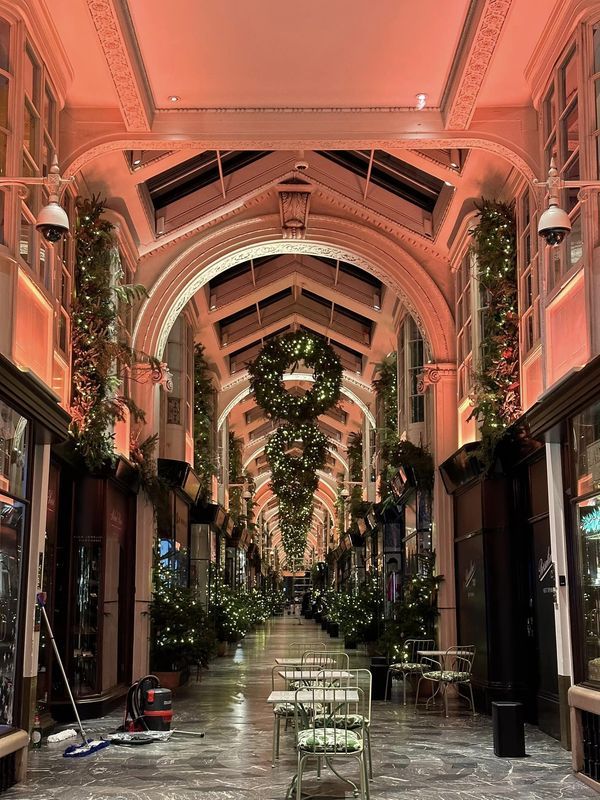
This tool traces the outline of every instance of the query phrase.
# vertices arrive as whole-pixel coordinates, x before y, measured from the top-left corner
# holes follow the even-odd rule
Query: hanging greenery
[[[317,417],[337,402],[340,395],[342,375],[341,362],[329,344],[321,337],[305,332],[294,332],[267,342],[253,363],[249,365],[251,384],[257,402],[271,418],[287,421],[288,425],[278,428],[267,443],[266,452],[272,474],[271,486],[279,501],[279,515],[282,540],[288,563],[292,565],[303,558],[312,518],[314,493],[318,485],[317,472],[325,464],[327,441],[314,423]],[[296,371],[301,363],[314,372],[314,386],[302,395],[288,394],[281,379],[286,370]],[[288,451],[300,440],[304,444],[301,456],[290,455]]]
[[[471,396],[473,407],[470,417],[476,418],[481,428],[483,461],[488,467],[492,466],[496,446],[506,429],[520,416],[519,341],[516,257],[516,228],[513,204],[483,199],[478,206],[478,222],[471,232],[480,286],[485,295],[484,329],[482,333],[479,364],[474,374],[474,386]]]
[[[235,432],[230,430],[228,436],[229,471],[228,476],[230,484],[238,484],[243,482],[247,476],[242,475],[243,469],[243,438],[235,436]],[[229,512],[236,525],[238,525],[245,520],[243,504],[243,490],[241,486],[234,486],[229,489]]]
[[[351,432],[348,437],[348,444],[347,451],[349,467],[350,481],[362,481],[363,475],[363,441],[362,432]]]
[[[111,223],[103,217],[105,209],[104,201],[96,196],[89,199],[78,198],[77,203],[76,242],[75,287],[72,308],[72,391],[70,436],[75,450],[90,471],[97,472],[115,462],[114,439],[114,424],[125,419],[126,413],[130,412],[134,421],[143,421],[143,412],[122,390],[123,371],[142,358],[139,354],[135,354],[127,341],[119,312],[119,306],[132,304],[147,294],[143,286],[122,284],[123,277]]]
[[[316,336],[308,332],[298,331],[274,338],[265,344],[255,361],[248,366],[251,377],[251,386],[258,404],[272,418],[292,422],[311,421],[337,403],[340,395],[342,376],[342,368],[340,360],[331,347],[322,337]],[[302,362],[306,368],[313,370],[314,386],[302,395],[296,396],[286,390],[282,380],[283,374],[287,371],[296,371]]]
[[[214,406],[214,390],[208,364],[205,358],[203,345],[196,344],[194,350],[194,402],[193,425],[194,447],[194,467],[200,478],[201,490],[201,495],[204,500],[210,500],[211,478],[218,473],[215,460],[213,442]]]
[[[400,440],[388,450],[388,460],[395,473],[399,468],[404,468],[405,472],[412,474],[420,490],[433,490],[435,470],[433,458],[428,449],[407,440]]]
[[[397,368],[397,352],[392,352],[375,365],[374,373],[376,377],[371,381],[375,390],[378,413],[377,444],[379,455],[380,470],[379,477],[379,495],[384,500],[391,495],[391,489],[390,482],[397,469],[390,464],[390,454],[398,441],[398,391]]]
[[[305,476],[313,476],[318,469],[322,469],[325,463],[327,450],[327,439],[316,425],[307,423],[280,426],[269,438],[265,450],[271,471],[273,483],[286,485]],[[300,441],[303,445],[301,454],[297,456],[290,455],[287,451]]]

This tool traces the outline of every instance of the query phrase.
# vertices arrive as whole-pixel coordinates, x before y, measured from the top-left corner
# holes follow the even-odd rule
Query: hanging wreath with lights
[[[303,423],[301,424],[289,424],[278,428],[270,437],[265,448],[265,452],[271,469],[273,481],[285,486],[295,479],[314,475],[316,470],[320,469],[324,466],[327,452],[327,439],[315,424]],[[291,455],[288,451],[298,442],[303,443],[302,452],[300,456]]]
[[[251,377],[251,386],[257,402],[271,418],[297,422],[313,420],[336,403],[340,396],[342,377],[342,368],[340,360],[330,345],[322,338],[308,332],[298,331],[275,338],[266,343],[255,361],[248,366]],[[301,363],[313,371],[314,385],[304,395],[296,396],[286,390],[282,380],[285,371],[295,372]]]

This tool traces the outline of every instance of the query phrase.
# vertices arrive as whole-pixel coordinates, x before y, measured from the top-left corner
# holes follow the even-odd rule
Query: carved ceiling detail
[[[308,219],[312,186],[302,183],[285,183],[277,186],[283,239],[305,239]]]
[[[131,131],[150,131],[150,125],[135,73],[114,5],[113,0],[88,0],[88,6],[92,20],[97,32],[118,96],[126,127]]]
[[[512,0],[485,0],[485,7],[482,12],[461,74],[446,114],[446,124],[449,129],[460,130],[466,129],[469,125],[474,112],[478,95],[493,57],[503,27],[510,9]]]

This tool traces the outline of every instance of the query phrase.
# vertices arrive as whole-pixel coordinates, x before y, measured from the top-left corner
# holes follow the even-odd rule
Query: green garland
[[[495,201],[483,200],[478,206],[478,225],[471,231],[480,285],[486,292],[487,306],[481,343],[479,367],[474,375],[474,386],[471,396],[473,407],[470,418],[475,418],[480,422],[482,441],[482,459],[488,467],[492,466],[496,446],[506,430],[520,415],[519,338],[516,255],[516,227],[513,205]]]
[[[193,422],[194,450],[194,467],[200,479],[202,497],[210,500],[211,479],[217,472],[213,449],[212,431],[214,416],[214,390],[207,362],[204,355],[204,347],[200,344],[196,344],[194,350],[194,399]]]
[[[315,424],[303,423],[301,424],[292,424],[279,427],[269,438],[265,450],[271,471],[273,483],[285,486],[295,479],[300,479],[305,476],[314,475],[316,470],[321,469],[325,464],[327,449],[327,439]],[[289,455],[286,451],[300,440],[303,444],[303,450],[300,456]]]
[[[382,425],[377,430],[377,444],[380,454],[379,495],[384,500],[392,495],[390,483],[397,469],[390,464],[390,453],[398,442],[398,393],[397,370],[397,353],[393,352],[376,364],[374,373],[377,377],[373,379],[372,384],[376,394],[377,404],[380,411]]]
[[[273,339],[265,344],[255,361],[248,366],[251,377],[251,388],[255,395],[257,404],[272,418],[292,422],[311,421],[335,404],[340,396],[342,376],[342,367],[339,359],[329,344],[323,339],[306,332],[299,331],[290,333]],[[301,362],[314,371],[314,386],[301,396],[296,396],[286,391],[282,379],[284,373],[289,369],[294,373]]]
[[[286,556],[291,565],[303,558],[313,511],[313,497],[318,484],[316,471],[325,464],[327,441],[313,422],[317,416],[336,403],[340,395],[342,375],[341,362],[331,347],[322,338],[306,332],[295,332],[270,341],[265,345],[254,362],[249,365],[251,384],[257,402],[271,418],[286,420],[289,424],[278,429],[270,438],[265,450],[272,474],[271,487],[278,498],[281,536]],[[299,397],[286,391],[282,381],[283,374],[289,368],[295,371],[301,361],[308,367],[313,369],[315,381],[312,389]],[[294,458],[285,452],[297,440],[303,440],[304,448],[302,456]]]
[[[362,432],[351,432],[348,437],[348,444],[347,451],[349,466],[349,470],[350,480],[355,481],[362,481],[363,473],[363,441]]]
[[[72,308],[72,391],[70,436],[76,454],[80,456],[90,472],[97,472],[115,462],[114,441],[114,425],[130,412],[134,421],[144,421],[144,413],[131,399],[120,392],[122,377],[118,370],[131,366],[135,360],[141,359],[125,340],[125,334],[120,321],[119,306],[132,304],[147,294],[142,286],[124,285],[113,232],[115,227],[102,217],[105,210],[104,201],[94,196],[90,199],[77,199],[75,290]]]

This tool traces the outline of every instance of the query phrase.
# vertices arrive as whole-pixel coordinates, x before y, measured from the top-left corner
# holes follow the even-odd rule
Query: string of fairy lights
[[[327,440],[316,424],[316,418],[337,403],[340,395],[342,376],[341,362],[331,346],[322,338],[305,331],[299,331],[272,339],[266,343],[253,363],[249,365],[251,384],[257,403],[271,418],[283,423],[270,437],[265,450],[272,476],[271,486],[279,501],[280,530],[284,549],[288,562],[295,563],[303,558],[313,514],[313,497],[318,485],[317,470],[322,469],[326,460]],[[302,362],[304,369],[312,369],[314,381],[311,388],[302,394],[292,394],[286,390],[282,378],[287,369],[294,373]],[[291,454],[289,450],[300,450],[300,455]]]

